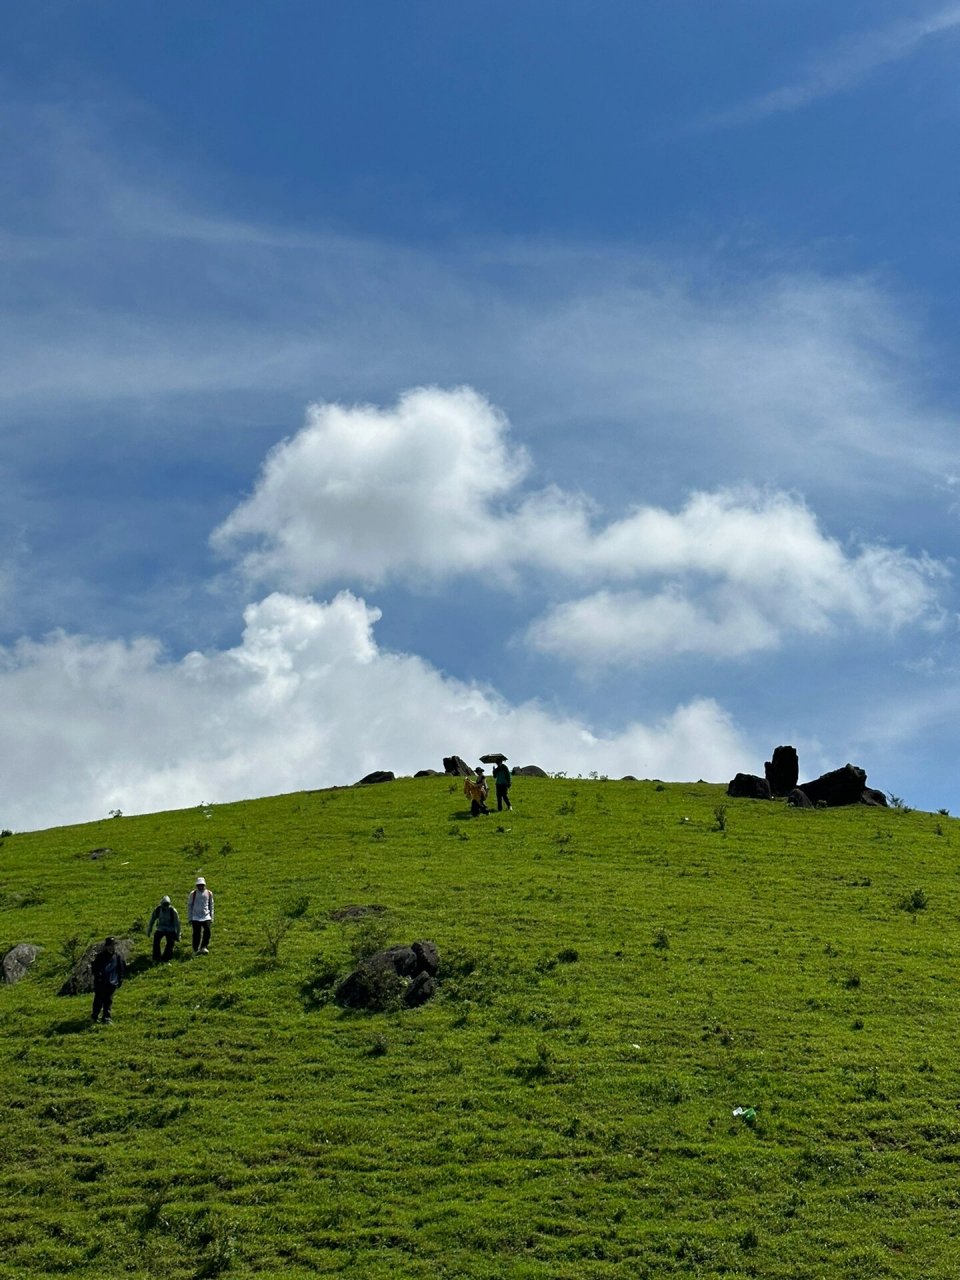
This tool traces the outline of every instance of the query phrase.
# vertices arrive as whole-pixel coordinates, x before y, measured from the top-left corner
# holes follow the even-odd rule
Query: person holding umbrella
[[[509,796],[509,791],[511,784],[511,773],[504,760],[499,760],[494,768],[492,775],[494,781],[498,811],[502,810],[505,803],[507,810],[513,811]]]
[[[506,764],[507,757],[501,753],[491,753],[480,758],[485,763],[493,763],[494,767],[492,775],[495,786],[498,811],[502,811],[505,803],[507,809],[513,811],[509,796],[509,791],[511,784],[511,773]]]

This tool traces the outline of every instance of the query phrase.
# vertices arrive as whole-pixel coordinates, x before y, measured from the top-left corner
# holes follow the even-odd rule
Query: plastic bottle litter
[[[755,1108],[751,1107],[746,1108],[739,1106],[733,1109],[732,1116],[742,1118],[747,1123],[753,1123],[757,1117],[757,1112]]]

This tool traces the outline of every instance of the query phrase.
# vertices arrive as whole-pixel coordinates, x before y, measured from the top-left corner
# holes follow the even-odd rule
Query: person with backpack
[[[122,956],[116,951],[116,940],[112,937],[106,937],[102,947],[92,961],[91,968],[93,983],[93,1002],[91,1020],[95,1024],[101,1016],[103,1024],[110,1024],[112,1020],[112,1005],[115,994],[121,985],[126,975],[126,966]]]
[[[471,815],[475,817],[490,812],[485,803],[488,795],[488,789],[482,767],[477,767],[475,778],[466,777],[464,784],[464,793],[471,803]]]
[[[178,912],[172,906],[170,897],[165,895],[151,914],[147,930],[148,938],[156,927],[153,942],[153,963],[170,960],[175,944],[180,940],[181,928]],[[163,946],[163,951],[161,956],[161,946]]]
[[[212,923],[214,918],[214,900],[212,892],[207,888],[204,877],[199,875],[194,888],[187,899],[187,917],[192,926],[192,945],[194,954],[208,954]]]
[[[494,781],[498,811],[502,811],[505,802],[507,809],[513,811],[509,796],[509,791],[511,784],[511,773],[504,760],[499,760],[494,767],[492,775]]]

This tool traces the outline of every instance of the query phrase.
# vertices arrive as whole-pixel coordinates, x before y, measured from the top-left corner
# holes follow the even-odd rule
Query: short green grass
[[[892,810],[791,811],[784,804],[728,800],[721,786],[518,778],[514,812],[470,820],[457,782],[430,778],[280,797],[15,835],[0,844],[0,945],[42,943],[42,957],[20,985],[2,988],[3,1161],[0,1165],[0,1276],[459,1278],[749,1277],[834,1280],[960,1276],[960,1102],[957,1089],[960,827],[950,817]],[[392,942],[434,938],[443,960],[439,995],[423,1009],[382,1014],[344,1013],[330,999],[331,982],[377,934]],[[59,998],[71,947],[134,930],[140,959],[116,1000],[113,1027],[91,1028],[87,997]],[[218,900],[211,955],[152,968],[142,927],[163,892],[181,907],[198,870],[205,874]],[[386,907],[385,915],[338,924],[330,912],[367,903]],[[310,906],[277,941],[275,925],[285,906],[306,895]],[[756,1108],[753,1122],[733,1115],[734,1107]]]

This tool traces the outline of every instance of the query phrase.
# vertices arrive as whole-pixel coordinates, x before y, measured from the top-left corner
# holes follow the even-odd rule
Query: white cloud
[[[952,3],[934,10],[924,17],[900,20],[843,40],[809,60],[805,73],[796,81],[727,110],[707,117],[702,123],[716,127],[731,127],[756,121],[773,115],[795,111],[821,99],[834,96],[858,85],[881,67],[909,58],[927,39],[948,33],[960,26],[960,5]]]
[[[693,494],[677,513],[647,505],[601,526],[586,498],[551,488],[523,496],[518,487],[530,464],[521,450],[511,450],[507,420],[474,391],[430,388],[407,392],[393,409],[324,405],[310,408],[304,429],[270,453],[253,493],[215,532],[213,541],[222,551],[239,550],[244,570],[253,578],[296,590],[313,590],[331,582],[380,582],[392,577],[482,575],[495,586],[521,571],[605,587],[583,600],[561,603],[529,631],[534,646],[578,661],[640,661],[685,652],[728,658],[781,645],[789,635],[827,634],[845,625],[887,632],[911,623],[937,621],[937,584],[946,571],[930,559],[874,544],[848,551],[821,530],[813,513],[794,495],[748,489]],[[605,584],[663,580],[659,592],[611,592]]]
[[[427,382],[480,386],[542,437],[559,459],[577,461],[598,429],[608,450],[631,442],[629,457],[680,467],[699,484],[762,478],[809,492],[841,487],[922,485],[954,468],[955,418],[925,401],[924,379],[939,355],[921,345],[912,311],[874,279],[824,274],[720,252],[695,259],[678,250],[496,240],[418,249],[378,240],[241,222],[194,195],[209,193],[208,178],[119,162],[90,112],[16,109],[0,128],[0,163],[19,163],[18,206],[0,213],[0,412],[46,417],[60,430],[98,403],[139,402],[161,419],[165,439],[197,429],[201,396],[221,407],[234,392],[251,418],[269,403],[268,420],[319,393],[329,400],[393,396],[399,388]],[[154,431],[145,431],[145,447],[155,451]]]
[[[5,805],[0,824],[21,830],[104,817],[110,809],[144,812],[355,781],[376,767],[407,774],[423,767],[441,768],[442,757],[455,752],[470,759],[495,747],[507,751],[515,763],[537,763],[546,769],[687,779],[701,776],[724,780],[751,757],[730,718],[712,700],[696,699],[656,724],[633,723],[614,735],[598,734],[576,718],[554,714],[535,703],[510,705],[490,689],[449,679],[418,657],[382,651],[372,633],[380,612],[346,591],[325,603],[276,593],[246,609],[243,639],[237,648],[168,661],[155,641],[101,642],[61,633],[0,652],[0,695],[4,708],[4,733],[18,746],[5,764]]]
[[[529,628],[529,638],[534,647],[586,666],[606,665],[633,666],[669,657],[693,654],[718,658],[732,658],[779,646],[781,638],[774,624],[755,606],[727,592],[726,598],[691,600],[674,588],[652,595],[630,592],[600,591],[584,598],[560,604]]]
[[[450,392],[424,388],[406,393],[391,411],[368,406],[314,405],[308,410],[306,427],[269,454],[253,495],[239,506],[214,533],[214,544],[226,550],[252,536],[261,543],[242,558],[249,575],[305,590],[333,580],[381,581],[390,574],[449,574],[478,563],[484,541],[497,527],[492,504],[518,484],[527,466],[523,449],[509,450],[503,417],[474,391],[464,388]]]
[[[779,648],[795,637],[835,634],[848,627],[888,634],[912,624],[937,629],[945,618],[938,601],[938,588],[947,575],[946,567],[925,557],[875,544],[848,551],[821,531],[812,512],[796,496],[745,490],[693,495],[677,514],[649,507],[609,526],[583,548],[583,561],[601,568],[610,579],[666,575],[669,585],[655,593],[602,590],[581,599],[560,603],[532,625],[527,635],[534,647],[583,665],[635,665],[689,653],[727,659]]]

